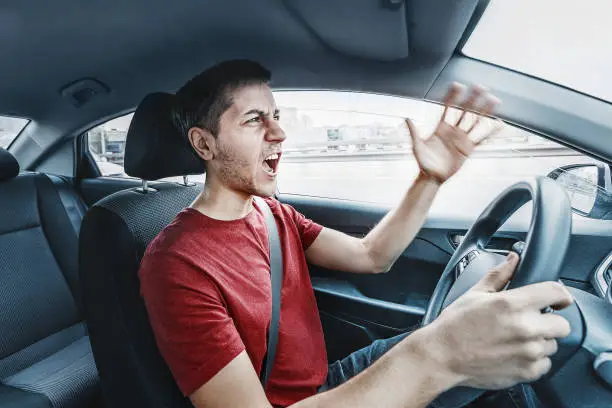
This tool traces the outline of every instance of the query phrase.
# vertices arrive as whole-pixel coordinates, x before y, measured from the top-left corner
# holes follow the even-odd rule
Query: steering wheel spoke
[[[520,260],[514,275],[506,288],[516,288],[539,282],[558,280],[570,242],[572,217],[569,199],[564,189],[553,180],[543,177],[539,177],[517,183],[503,191],[481,214],[461,241],[447,265],[431,297],[421,325],[426,325],[434,321],[442,311],[472,287],[493,268],[504,260],[506,254],[486,249],[487,244],[502,225],[521,207],[531,201],[532,209],[532,219],[524,242],[515,243],[512,250],[520,255]],[[575,304],[558,313],[568,318],[572,326],[572,334],[566,339],[559,340],[559,351],[551,357],[553,368],[550,372],[549,378],[573,356],[582,344],[584,336],[583,317]],[[450,403],[468,402],[477,398],[485,391],[461,387],[447,391],[439,397]]]

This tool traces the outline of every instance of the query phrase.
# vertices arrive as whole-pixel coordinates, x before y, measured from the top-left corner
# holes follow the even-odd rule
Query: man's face
[[[233,103],[222,115],[220,119],[219,133],[215,141],[215,150],[213,159],[207,162],[209,176],[216,177],[223,185],[232,190],[250,195],[271,196],[276,192],[276,178],[280,157],[282,153],[282,143],[285,139],[285,135],[278,123],[279,115],[270,87],[264,84],[244,86],[233,92]]]

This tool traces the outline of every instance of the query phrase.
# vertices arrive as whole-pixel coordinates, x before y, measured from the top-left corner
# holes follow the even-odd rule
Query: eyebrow
[[[264,111],[257,109],[252,109],[243,114],[243,116],[251,115],[252,114],[256,114],[259,116],[266,116],[266,114]],[[274,116],[279,114],[280,113],[279,109],[275,109],[273,114]]]

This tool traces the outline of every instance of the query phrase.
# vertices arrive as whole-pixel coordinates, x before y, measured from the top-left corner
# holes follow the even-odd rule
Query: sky
[[[538,77],[608,101],[612,101],[612,42],[610,18],[612,14],[612,0],[492,0],[463,50],[466,55]]]

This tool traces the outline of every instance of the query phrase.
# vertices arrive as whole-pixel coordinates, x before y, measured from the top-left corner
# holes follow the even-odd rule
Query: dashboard
[[[591,283],[597,295],[603,298],[607,298],[608,300],[612,302],[612,292],[610,292],[610,287],[612,280],[612,252],[610,252],[597,268],[593,274],[591,279]]]

